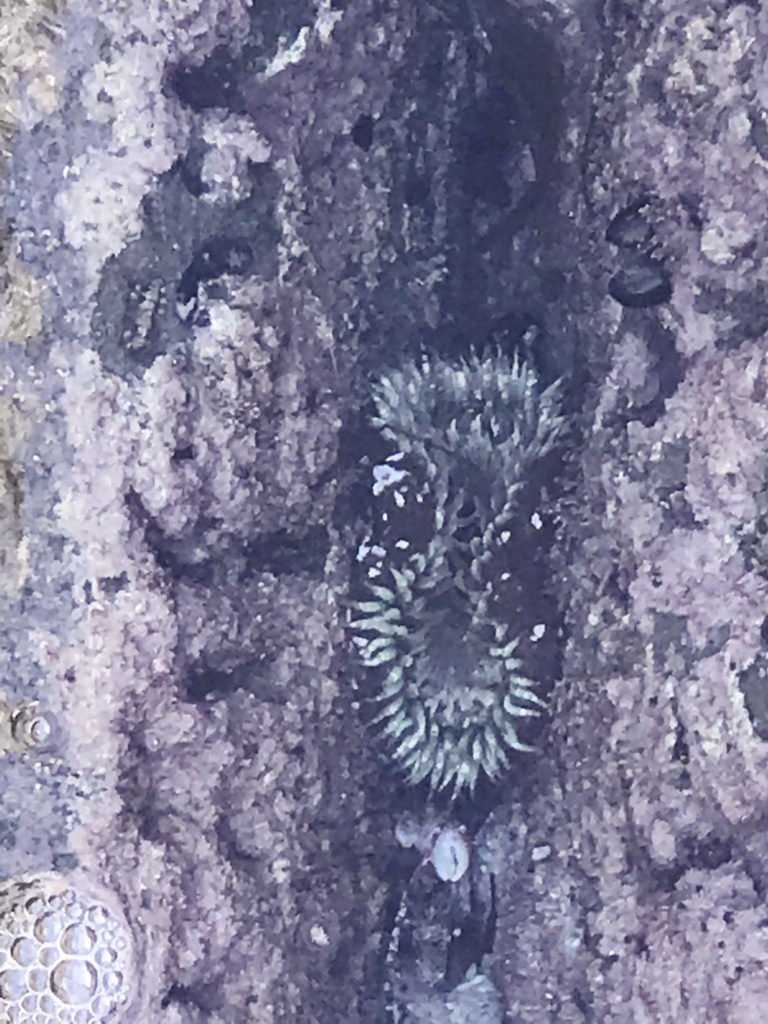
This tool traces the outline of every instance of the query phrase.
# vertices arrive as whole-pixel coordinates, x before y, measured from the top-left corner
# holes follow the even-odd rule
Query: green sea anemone
[[[525,603],[526,595],[514,570],[541,521],[530,504],[535,468],[553,449],[563,430],[557,385],[540,391],[535,371],[523,362],[494,353],[452,363],[437,357],[424,357],[382,377],[374,387],[374,425],[397,450],[377,473],[377,492],[392,500],[381,518],[383,534],[393,543],[373,543],[366,549],[377,553],[376,565],[370,564],[351,629],[363,665],[374,673],[376,712],[371,721],[383,737],[392,760],[413,785],[426,781],[432,790],[472,791],[482,775],[494,781],[509,767],[511,752],[532,749],[519,737],[521,719],[537,715],[544,704],[525,668],[520,638],[508,610]]]

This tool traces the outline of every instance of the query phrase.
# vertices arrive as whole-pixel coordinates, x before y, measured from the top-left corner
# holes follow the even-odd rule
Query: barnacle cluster
[[[514,567],[525,562],[540,519],[529,497],[541,459],[553,450],[563,430],[557,385],[541,390],[534,370],[522,361],[496,352],[453,362],[428,356],[383,376],[374,387],[374,425],[396,451],[374,472],[379,493],[391,485],[393,501],[383,515],[388,538],[396,521],[402,536],[388,547],[377,538],[368,547],[368,571],[352,625],[361,660],[377,676],[375,725],[385,738],[392,759],[413,785],[426,780],[433,790],[472,791],[482,775],[494,781],[509,766],[511,751],[531,749],[521,738],[520,720],[538,714],[543,704],[526,669],[510,607],[523,608],[529,598]]]
[[[119,1021],[132,992],[133,952],[128,927],[114,900],[72,884],[58,874],[13,879],[0,884],[0,1020],[9,1024],[104,1024]]]

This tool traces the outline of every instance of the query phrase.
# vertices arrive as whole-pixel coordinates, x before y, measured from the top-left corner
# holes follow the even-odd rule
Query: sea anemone
[[[375,472],[375,491],[389,503],[379,515],[379,532],[365,548],[368,571],[351,629],[363,665],[374,673],[376,710],[371,721],[383,737],[392,760],[412,785],[427,781],[432,791],[473,791],[481,775],[496,781],[509,766],[511,752],[532,749],[520,737],[520,720],[538,715],[544,703],[524,665],[519,628],[524,621],[530,580],[514,568],[535,555],[528,551],[541,523],[535,504],[542,487],[537,470],[563,433],[557,384],[541,390],[534,369],[520,360],[493,353],[451,362],[430,355],[383,376],[373,388],[374,426],[396,450]]]

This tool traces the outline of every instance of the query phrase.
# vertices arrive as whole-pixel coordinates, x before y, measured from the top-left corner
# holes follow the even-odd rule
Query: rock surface
[[[612,1024],[762,1021],[768,993],[768,851],[767,404],[768,246],[762,224],[768,174],[768,13],[747,2],[668,0],[646,6],[610,0],[279,0],[70,0],[15,3],[0,38],[1,255],[0,304],[0,680],[3,708],[36,703],[57,727],[45,750],[10,750],[0,763],[0,876],[80,876],[112,891],[133,934],[144,1019],[152,1024],[425,1021]],[[561,475],[549,490],[558,527],[551,554],[563,631],[540,755],[522,757],[504,786],[441,812],[473,837],[470,872],[454,887],[424,874],[415,852],[399,849],[392,833],[399,814],[429,810],[388,771],[362,727],[345,624],[355,553],[364,534],[373,467],[382,459],[367,423],[371,379],[425,349],[449,358],[489,343],[531,359],[545,382],[561,376],[571,427]]]

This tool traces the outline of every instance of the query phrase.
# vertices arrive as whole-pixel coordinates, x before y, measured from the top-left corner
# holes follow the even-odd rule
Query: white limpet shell
[[[430,859],[439,878],[444,881],[456,882],[463,877],[469,867],[469,846],[463,835],[455,828],[444,828],[437,836],[432,848]]]
[[[452,827],[441,827],[433,823],[423,824],[409,820],[404,820],[395,826],[395,836],[400,845],[407,848],[415,847],[425,859],[431,862],[439,878],[444,881],[456,882],[463,877],[469,867],[469,845],[461,831]]]

